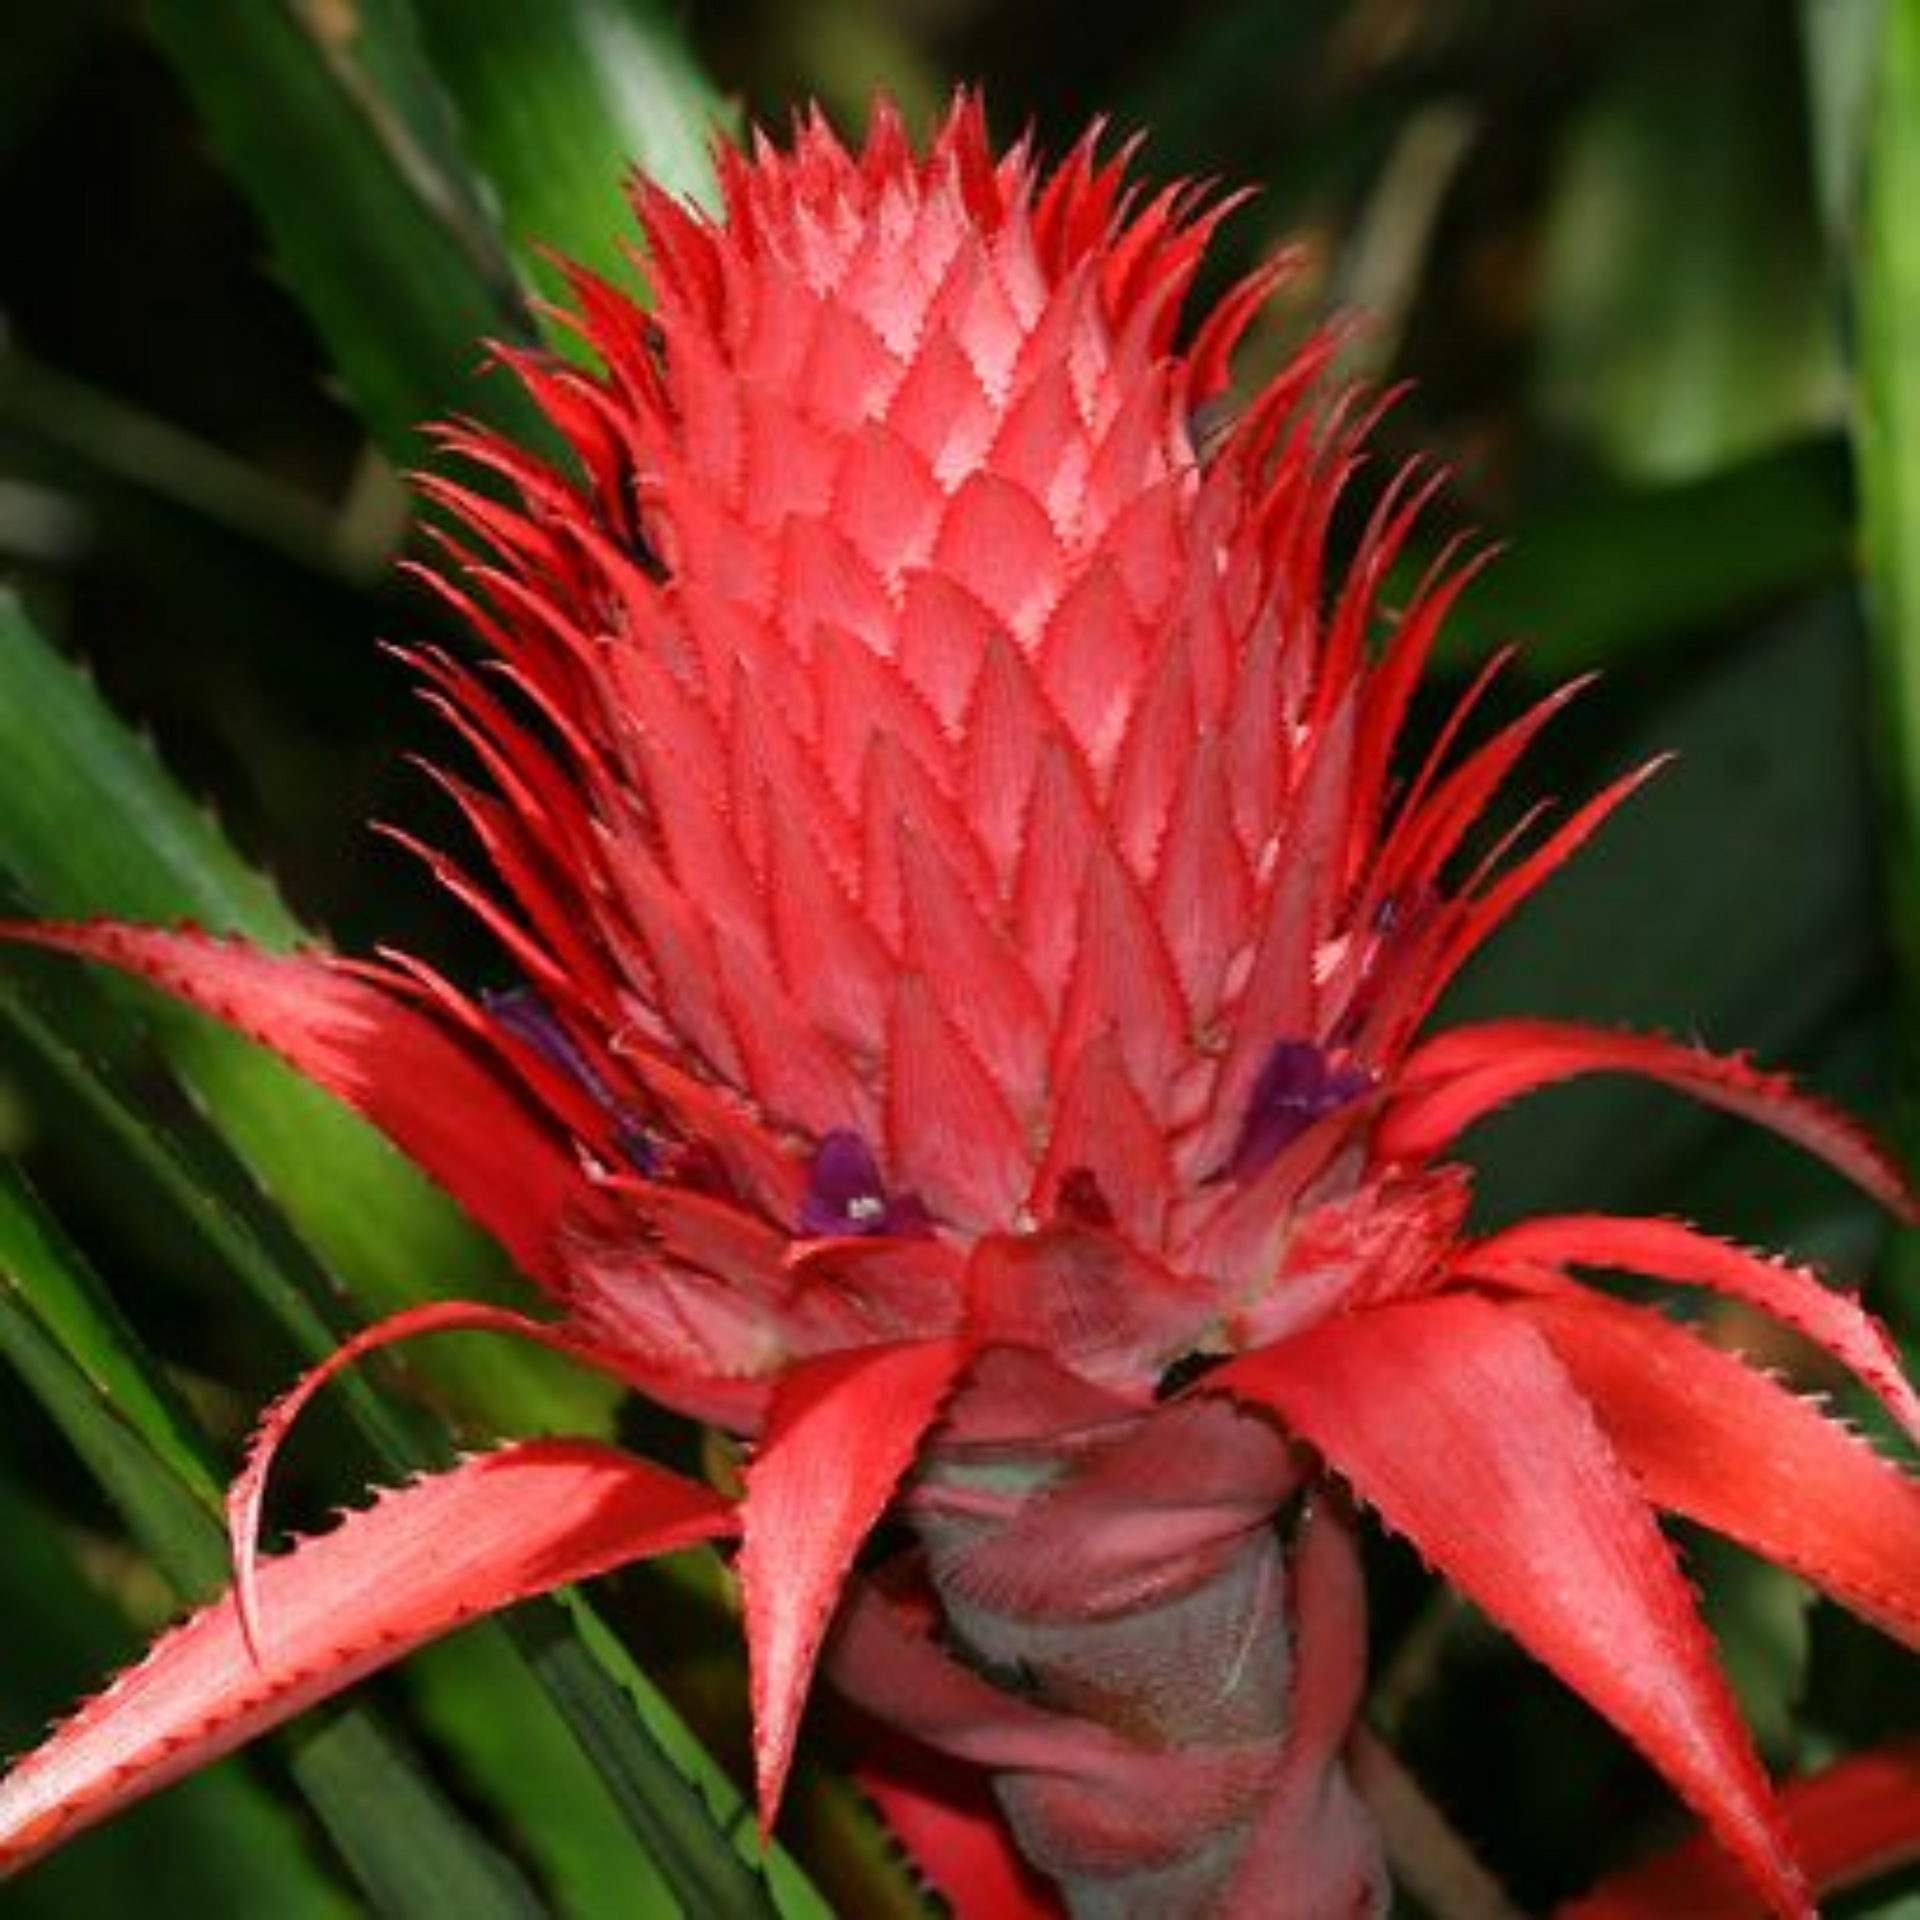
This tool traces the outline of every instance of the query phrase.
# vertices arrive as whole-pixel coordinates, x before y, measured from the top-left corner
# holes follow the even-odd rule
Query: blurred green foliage
[[[1250,377],[1330,305],[1366,306],[1365,371],[1414,384],[1387,422],[1390,451],[1436,450],[1455,474],[1442,525],[1488,528],[1513,549],[1470,595],[1444,661],[1454,674],[1517,635],[1522,681],[1609,669],[1540,755],[1535,785],[1565,795],[1660,747],[1684,758],[1462,986],[1461,1007],[1595,1015],[1751,1045],[1905,1132],[1920,989],[1920,223],[1920,56],[1916,0],[1217,0],[1087,9],[1058,0],[153,0],[67,0],[0,23],[0,569],[22,597],[0,617],[0,888],[19,906],[187,915],[284,941],[299,924],[410,947],[483,982],[499,963],[367,818],[444,839],[450,822],[402,754],[434,738],[378,640],[436,634],[437,610],[395,585],[420,422],[456,410],[514,418],[512,384],[483,374],[483,340],[539,338],[548,242],[622,275],[621,163],[700,192],[707,134],[817,96],[849,123],[881,84],[923,125],[962,79],[983,84],[994,122],[1059,152],[1096,113],[1149,132],[1146,165],[1260,188],[1225,233],[1213,285],[1287,236],[1310,249],[1247,348]],[[150,1016],[65,969],[17,968],[0,1002],[0,1295],[0,1348],[32,1393],[0,1396],[4,1732],[15,1745],[219,1565],[208,1499],[254,1408],[352,1319],[474,1278],[486,1261],[459,1222],[357,1131],[198,1023]],[[763,1880],[731,1784],[680,1724],[690,1713],[739,1767],[708,1582],[628,1581],[607,1605],[677,1609],[684,1655],[642,1682],[600,1623],[549,1610],[469,1644],[87,1842],[8,1899],[22,1914],[669,1913],[724,1897],[732,1911],[912,1913],[919,1904],[860,1812],[828,1796]],[[1381,1548],[1377,1634],[1402,1739],[1439,1801],[1537,1907],[1663,1831],[1672,1811],[1636,1763],[1500,1640],[1431,1604],[1420,1570]],[[1644,1091],[1573,1089],[1483,1133],[1485,1208],[1604,1203],[1668,1208],[1882,1277],[1881,1307],[1910,1339],[1920,1328],[1917,1256],[1846,1192],[1774,1148]],[[1920,1722],[1913,1665],[1735,1555],[1695,1565],[1772,1762],[1793,1766]],[[345,1393],[289,1477],[309,1504],[431,1455],[432,1433],[608,1422],[611,1410],[554,1371],[475,1349]],[[635,1839],[635,1794],[690,1836],[679,1860]],[[531,1806],[515,1787],[531,1753],[550,1788]]]

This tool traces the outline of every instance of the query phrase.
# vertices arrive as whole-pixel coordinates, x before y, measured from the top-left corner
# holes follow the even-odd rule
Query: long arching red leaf
[[[163,1636],[141,1662],[82,1708],[0,1782],[0,1872],[14,1872],[80,1829],[196,1769],[430,1640],[513,1603],[631,1562],[720,1537],[734,1530],[730,1506],[712,1491],[593,1441],[537,1440],[513,1445],[386,1493],[330,1531],[262,1564],[259,1573],[260,1640],[250,1648],[231,1592]]]
[[[1589,1073],[1623,1073],[1649,1078],[1767,1128],[1823,1158],[1905,1219],[1915,1217],[1915,1195],[1902,1170],[1863,1129],[1784,1075],[1763,1070],[1742,1057],[1720,1055],[1658,1035],[1621,1032],[1544,1019],[1506,1019],[1453,1028],[1415,1048],[1403,1065],[1395,1099],[1381,1119],[1376,1141],[1385,1156],[1419,1162],[1439,1156],[1472,1124],[1528,1093]]]
[[[1511,1277],[1524,1287],[1569,1264],[1599,1267],[1708,1288],[1757,1308],[1829,1354],[1871,1388],[1913,1441],[1920,1442],[1920,1397],[1906,1379],[1897,1347],[1885,1330],[1850,1296],[1829,1287],[1810,1271],[1705,1234],[1675,1219],[1593,1215],[1549,1216],[1521,1222],[1468,1249],[1459,1264],[1470,1273],[1495,1279]]]

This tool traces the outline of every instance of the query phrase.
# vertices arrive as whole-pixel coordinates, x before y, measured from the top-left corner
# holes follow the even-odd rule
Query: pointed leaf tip
[[[738,1565],[750,1652],[756,1768],[763,1833],[770,1831],[777,1814],[814,1665],[855,1554],[888,1503],[969,1355],[967,1342],[942,1340],[862,1349],[802,1362],[785,1377],[774,1399],[766,1431],[747,1474]]]
[[[243,1641],[259,1663],[270,1624],[263,1614],[260,1596],[258,1547],[267,1480],[277,1453],[301,1412],[325,1385],[370,1353],[412,1338],[447,1332],[492,1332],[543,1345],[593,1367],[605,1364],[593,1348],[556,1326],[543,1323],[507,1308],[448,1300],[405,1310],[360,1331],[314,1367],[266,1410],[257,1424],[241,1470],[230,1487],[226,1500],[234,1580],[233,1593]]]
[[[1057,1897],[1020,1855],[991,1792],[987,1774],[895,1739],[882,1742],[855,1770],[856,1783],[872,1799],[921,1876],[949,1903],[958,1920],[1061,1920],[1063,1910]]]

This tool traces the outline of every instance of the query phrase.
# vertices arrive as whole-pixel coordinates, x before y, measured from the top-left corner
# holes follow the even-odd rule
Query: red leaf
[[[278,1053],[295,1068],[372,1121],[501,1242],[524,1272],[547,1282],[559,1278],[552,1229],[563,1210],[584,1192],[584,1179],[566,1142],[540,1125],[511,1089],[433,1019],[339,962],[320,955],[279,955],[191,931],[173,931],[106,923],[15,923],[0,927],[0,935],[114,965],[174,995]]]
[[[1920,1858],[1920,1742],[1910,1741],[1844,1760],[1781,1789],[1780,1801],[1788,1831],[1818,1893],[1839,1893]],[[1750,1891],[1730,1874],[1723,1855],[1698,1838],[1616,1877],[1562,1910],[1562,1920],[1663,1920],[1681,1914],[1689,1920],[1747,1920],[1754,1910]]]
[[[1478,1120],[1526,1093],[1590,1072],[1625,1072],[1653,1079],[1780,1134],[1821,1157],[1906,1219],[1915,1217],[1915,1199],[1901,1170],[1861,1129],[1824,1102],[1800,1091],[1787,1076],[1763,1071],[1741,1057],[1718,1056],[1662,1036],[1613,1032],[1566,1022],[1514,1018],[1457,1028],[1423,1044],[1407,1058],[1400,1079],[1400,1095],[1381,1123],[1377,1142],[1388,1157],[1423,1160],[1436,1156]]]
[[[1905,1378],[1898,1350],[1883,1328],[1851,1298],[1826,1286],[1811,1272],[1714,1238],[1672,1219],[1576,1215],[1529,1220],[1489,1238],[1463,1255],[1462,1266],[1476,1275],[1497,1278],[1511,1272],[1524,1286],[1542,1268],[1556,1271],[1566,1265],[1596,1266],[1710,1288],[1758,1308],[1827,1352],[1873,1389],[1911,1438],[1920,1443],[1920,1398]]]
[[[1515,1308],[1542,1331],[1601,1419],[1614,1447],[1656,1504],[1719,1531],[1807,1579],[1911,1646],[1920,1648],[1920,1485],[1820,1411],[1739,1360],[1650,1311],[1594,1295],[1571,1295],[1527,1301]]]
[[[368,1353],[419,1336],[456,1331],[500,1333],[544,1345],[588,1364],[614,1371],[588,1342],[572,1336],[563,1328],[542,1323],[510,1309],[475,1303],[449,1301],[430,1303],[397,1313],[357,1333],[315,1366],[269,1407],[258,1423],[243,1468],[230,1487],[226,1500],[234,1568],[234,1597],[242,1628],[251,1646],[258,1647],[263,1627],[257,1549],[267,1479],[279,1448],[302,1410],[324,1385]]]
[[[82,1708],[0,1783],[0,1873],[20,1868],[76,1831],[211,1761],[404,1654],[482,1614],[641,1558],[710,1540],[733,1530],[730,1509],[716,1494],[596,1442],[542,1440],[519,1443],[382,1495],[374,1506],[261,1567],[260,1596],[265,1636],[257,1658],[247,1645],[231,1593],[163,1636],[143,1662]]]
[[[798,1363],[787,1372],[775,1394],[763,1439],[747,1472],[738,1567],[750,1652],[760,1813],[763,1832],[773,1826],[819,1646],[860,1545],[887,1504],[969,1353],[961,1341],[867,1347]]]
[[[1276,1412],[1447,1577],[1638,1744],[1700,1812],[1781,1913],[1807,1911],[1797,1874],[1783,1844],[1760,1772],[1687,1587],[1643,1497],[1544,1337],[1488,1301],[1454,1295],[1395,1304],[1321,1326],[1224,1367],[1205,1384]]]
[[[855,1777],[907,1851],[917,1871],[949,1902],[957,1920],[1059,1920],[1061,1904],[1016,1851],[982,1771],[947,1763],[894,1737],[855,1769]]]

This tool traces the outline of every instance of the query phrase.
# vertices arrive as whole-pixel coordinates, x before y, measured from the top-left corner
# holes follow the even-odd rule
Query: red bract
[[[491,485],[428,484],[464,528],[436,581],[497,656],[487,667],[421,653],[431,697],[482,763],[484,789],[451,779],[491,875],[432,864],[497,934],[525,985],[477,1001],[405,958],[373,967],[119,925],[14,930],[140,974],[258,1038],[375,1120],[497,1235],[555,1303],[550,1324],[451,1305],[372,1331],[346,1353],[431,1326],[495,1327],[546,1341],[754,1444],[737,1518],[764,1817],[773,1818],[815,1663],[889,1733],[873,1777],[950,1887],[997,1914],[1027,1895],[977,1797],[942,1801],[930,1756],[980,1771],[1024,1857],[1082,1912],[1346,1915],[1379,1909],[1386,1875],[1346,1754],[1361,1684],[1365,1612],[1351,1525],[1357,1496],[1660,1766],[1773,1909],[1804,1910],[1801,1875],[1655,1508],[1692,1515],[1804,1574],[1893,1633],[1920,1636],[1920,1501],[1903,1473],[1775,1380],[1576,1274],[1613,1267],[1734,1295],[1823,1345],[1919,1432],[1915,1400],[1874,1322],[1817,1278],[1666,1221],[1567,1217],[1472,1240],[1456,1136],[1505,1100],[1589,1070],[1642,1073],[1779,1128],[1903,1208],[1902,1180],[1862,1135],[1775,1076],[1665,1040],[1518,1021],[1419,1037],[1454,971],[1639,782],[1632,773],[1552,829],[1472,864],[1460,854],[1561,695],[1462,749],[1489,673],[1403,778],[1392,771],[1412,693],[1464,570],[1439,568],[1396,610],[1386,590],[1432,480],[1401,474],[1337,567],[1328,528],[1365,447],[1372,407],[1326,385],[1333,341],[1318,338],[1222,428],[1229,351],[1276,274],[1257,274],[1183,337],[1180,309],[1221,208],[1186,187],[1143,198],[1089,140],[1049,176],[1024,146],[997,158],[967,101],[920,155],[885,108],[852,154],[820,122],[724,163],[715,219],[640,188],[656,309],[576,273],[577,321],[602,370],[509,356],[572,453],[559,467],[469,427],[445,438]],[[0,1788],[14,1860],[369,1665],[374,1604],[399,1645],[616,1556],[576,1511],[610,1471],[597,1454],[574,1499],[526,1495],[454,1578],[369,1598],[362,1583],[375,1529],[437,1526],[444,1481],[390,1495],[372,1517],[255,1569],[251,1546],[265,1461],[311,1381],[275,1414],[236,1494],[241,1594],[161,1646],[141,1687],[91,1708]],[[719,1524],[686,1486],[658,1477],[623,1488],[626,1551],[658,1551]],[[855,1565],[884,1512],[917,1544],[887,1566]]]

